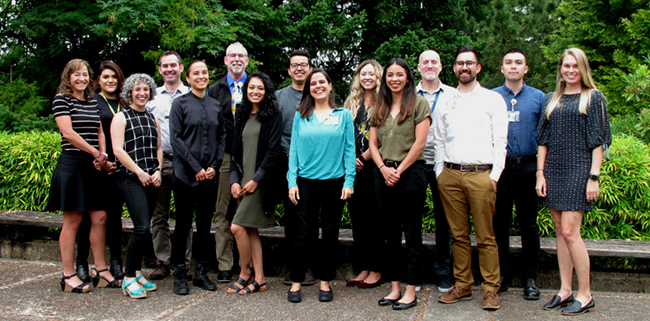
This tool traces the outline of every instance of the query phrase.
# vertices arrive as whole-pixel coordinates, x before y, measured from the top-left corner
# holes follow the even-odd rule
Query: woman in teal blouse
[[[333,300],[333,294],[328,282],[335,277],[335,248],[338,243],[338,234],[344,202],[352,195],[355,173],[355,145],[353,117],[348,109],[334,107],[335,95],[331,79],[323,69],[314,69],[306,79],[306,86],[297,112],[294,117],[287,178],[289,185],[289,198],[297,207],[297,213],[295,217],[295,236],[292,260],[290,265],[292,286],[288,294],[288,301],[293,302],[301,302],[301,283],[304,279],[307,260],[304,254],[319,253],[321,272],[319,300],[324,302]],[[313,250],[318,237],[318,216],[319,212],[322,224],[322,246],[320,251]]]

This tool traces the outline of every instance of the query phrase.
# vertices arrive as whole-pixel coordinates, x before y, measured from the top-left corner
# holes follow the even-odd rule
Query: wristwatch
[[[590,173],[590,175],[589,179],[593,180],[598,182],[599,180],[599,175],[597,174]]]

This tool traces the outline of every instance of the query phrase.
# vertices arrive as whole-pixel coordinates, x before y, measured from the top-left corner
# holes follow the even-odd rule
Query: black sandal
[[[232,294],[238,293],[242,290],[246,288],[252,282],[256,282],[254,281],[254,277],[252,274],[247,281],[243,279],[244,278],[238,277],[236,281],[229,286],[226,290],[227,293]],[[236,285],[237,284],[238,284],[242,286],[241,288]],[[232,292],[228,290],[232,290],[234,292]]]
[[[94,274],[92,281],[94,287],[99,288],[121,288],[121,282],[119,279],[115,278],[111,281],[110,282],[105,278],[100,275],[100,273],[104,272],[109,271],[108,268],[99,271],[95,268],[93,268]]]
[[[62,291],[66,292],[77,293],[85,293],[90,292],[91,288],[84,283],[83,282],[75,287],[73,287],[66,282],[64,281],[76,276],[78,275],[76,273],[68,276],[65,276],[62,272],[62,276],[60,282]]]
[[[242,295],[249,294],[257,292],[263,292],[268,290],[269,289],[266,283],[260,284],[256,281],[254,281],[248,285],[253,285],[253,289],[252,289],[248,286],[247,286],[241,290],[240,290],[238,294]]]

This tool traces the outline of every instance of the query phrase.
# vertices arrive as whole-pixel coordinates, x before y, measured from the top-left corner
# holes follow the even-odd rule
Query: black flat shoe
[[[562,300],[560,296],[556,295],[554,295],[552,299],[542,307],[545,310],[557,310],[563,307],[570,305],[574,300],[573,295],[570,295],[567,299],[563,300]]]
[[[592,295],[591,300],[583,307],[581,302],[577,300],[574,300],[573,303],[563,310],[562,313],[564,315],[570,315],[568,316],[578,315],[585,314],[583,313],[594,311],[595,309],[595,302]]]
[[[417,298],[415,298],[412,302],[408,303],[403,303],[395,302],[392,307],[394,311],[395,310],[405,310],[415,306],[417,306]]]
[[[330,291],[319,290],[319,296],[318,298],[320,302],[329,302],[333,300],[333,292],[331,288],[330,287]]]
[[[78,262],[76,266],[76,274],[81,281],[85,283],[90,283],[91,281],[91,277],[90,275],[88,263],[80,263]]]
[[[378,301],[378,305],[381,306],[392,306],[400,299],[401,299],[401,292],[400,294],[400,298],[397,299],[389,299],[383,298]]]
[[[290,302],[296,303],[301,302],[301,290],[297,290],[299,291],[291,292],[293,291],[288,291],[287,300]]]
[[[524,298],[527,300],[539,300],[540,296],[540,292],[535,280],[535,279],[530,278],[526,280],[526,286],[524,290]]]

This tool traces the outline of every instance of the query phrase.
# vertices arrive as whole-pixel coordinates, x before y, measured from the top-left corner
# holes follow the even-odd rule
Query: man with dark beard
[[[230,188],[230,154],[234,131],[234,118],[236,107],[242,100],[242,87],[247,78],[246,68],[248,63],[247,51],[241,43],[235,42],[227,47],[224,62],[228,69],[227,74],[208,88],[208,94],[219,101],[224,118],[224,122],[226,129],[226,141],[223,162],[219,170],[219,186],[216,206],[215,223],[216,255],[220,272],[217,277],[217,282],[226,283],[231,282],[231,270],[233,266],[233,236],[230,230],[230,223],[226,218],[228,206],[231,199]]]
[[[454,303],[459,301],[472,299],[471,287],[474,281],[471,269],[470,214],[473,220],[479,252],[480,269],[485,281],[482,283],[483,297],[483,309],[495,310],[500,308],[498,297],[500,271],[497,246],[493,229],[493,218],[495,211],[497,182],[505,165],[508,122],[506,105],[501,95],[480,86],[476,78],[481,69],[480,56],[473,47],[462,47],[456,51],[456,58],[453,69],[459,83],[456,95],[446,104],[434,109],[433,119],[435,158],[435,168],[440,194],[452,235],[455,284],[448,293],[440,296],[439,301],[443,303]]]

